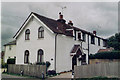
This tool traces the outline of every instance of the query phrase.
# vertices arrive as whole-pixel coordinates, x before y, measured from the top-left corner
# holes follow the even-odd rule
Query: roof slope
[[[16,36],[18,36],[20,32],[22,30],[24,24],[25,24],[28,19],[32,14],[35,15],[39,20],[42,21],[49,29],[52,30],[54,33],[63,34],[67,36],[70,36],[73,37],[73,31],[72,30],[74,29],[74,30],[79,31],[86,33],[87,34],[93,35],[93,33],[90,33],[90,32],[83,30],[73,26],[70,26],[71,25],[65,24],[58,21],[56,20],[45,17],[38,14],[37,13],[31,12],[31,13],[18,31],[13,38]],[[67,29],[71,29],[71,30],[67,30]],[[96,37],[101,38],[97,36]],[[103,39],[102,37],[101,39]],[[18,35],[17,34],[18,34]],[[95,35],[94,35],[95,36]]]
[[[11,45],[16,45],[16,40],[15,40],[13,41],[12,41],[4,45],[4,46]]]
[[[70,31],[66,31],[66,29],[72,29],[72,27],[67,24],[62,24],[64,23],[59,22],[56,20],[51,19],[40,15],[36,13],[32,13],[36,16],[38,17],[36,18],[38,18],[46,25],[55,33],[62,34],[69,36],[72,36],[72,32]]]
[[[75,53],[78,49],[80,46],[81,45],[74,45],[74,46],[71,51],[70,53]]]

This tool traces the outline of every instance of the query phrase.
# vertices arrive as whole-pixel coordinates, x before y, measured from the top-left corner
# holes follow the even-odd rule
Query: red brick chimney
[[[96,31],[93,31],[93,33],[96,37]]]
[[[72,26],[73,26],[73,24],[71,20],[69,20],[68,24]]]
[[[63,19],[63,16],[60,11],[59,15],[59,19],[57,21],[65,24],[66,20]]]
[[[59,19],[63,19],[63,16],[60,11],[59,15]]]

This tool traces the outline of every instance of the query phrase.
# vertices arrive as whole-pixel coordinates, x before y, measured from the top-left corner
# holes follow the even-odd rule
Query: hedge
[[[101,52],[94,54],[90,54],[89,57],[91,59],[120,59],[120,51],[112,51],[108,52]]]
[[[7,59],[7,64],[15,64],[16,60],[17,59],[11,58],[9,59]]]

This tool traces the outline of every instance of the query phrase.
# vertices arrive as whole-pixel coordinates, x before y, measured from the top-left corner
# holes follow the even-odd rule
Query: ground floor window
[[[24,59],[24,63],[29,63],[29,51],[27,49],[25,52]]]
[[[39,49],[37,55],[37,62],[43,62],[43,54],[44,54],[42,49]]]

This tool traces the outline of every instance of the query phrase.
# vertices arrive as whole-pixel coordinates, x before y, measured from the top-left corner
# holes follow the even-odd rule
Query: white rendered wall
[[[54,33],[53,35],[50,31],[34,18],[30,20],[30,21],[23,30],[22,32],[17,39],[17,58],[16,63],[19,64],[24,64],[24,54],[25,50],[29,50],[30,54],[29,57],[29,61],[30,63],[34,63],[37,62],[37,53],[39,49],[42,49],[44,52],[44,62],[49,61],[51,63],[51,67],[50,65],[49,69],[54,69],[54,56],[55,50],[54,51],[55,47],[55,42],[54,38],[55,40],[54,36],[55,38]],[[38,28],[41,26],[45,27],[44,28],[44,38],[42,38],[38,39]],[[26,29],[30,29],[30,40],[25,40],[25,31]],[[52,58],[53,60],[51,60]]]
[[[57,50],[56,56],[57,54],[56,58],[57,60],[56,61],[57,65],[56,63],[56,69],[57,71],[55,72],[59,72],[68,71],[72,69],[72,56],[70,56],[70,50],[71,52],[73,45],[74,47],[74,41],[72,37],[70,37],[62,35],[58,35],[57,38],[57,47],[56,52]]]
[[[4,60],[6,64],[7,62],[7,60],[9,57],[12,58],[16,57],[16,45],[7,45],[6,47],[5,45],[5,57]],[[11,50],[8,48],[11,46]]]

